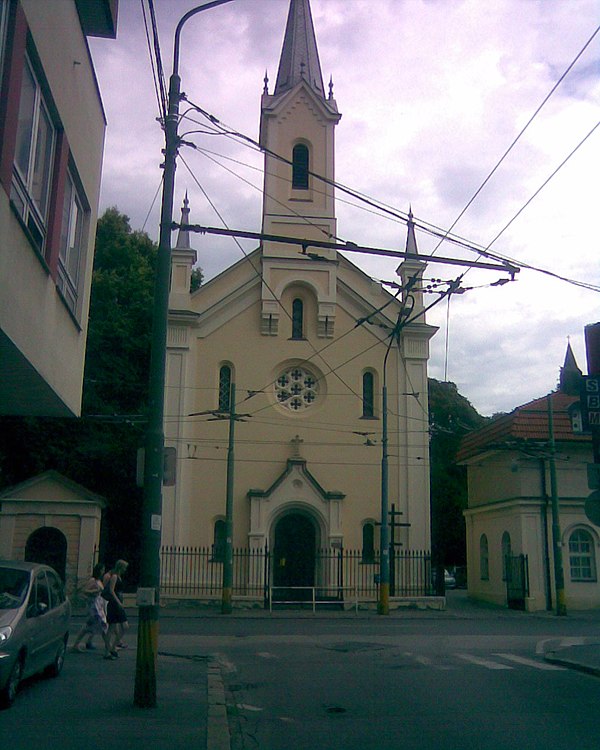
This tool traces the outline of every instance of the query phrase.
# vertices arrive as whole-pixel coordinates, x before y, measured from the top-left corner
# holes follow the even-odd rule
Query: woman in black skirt
[[[128,623],[126,612],[123,603],[123,585],[122,578],[128,567],[128,563],[123,560],[118,560],[113,568],[105,577],[105,585],[103,596],[107,602],[107,613],[108,631],[106,639],[106,646],[105,659],[115,659],[119,657],[116,648]]]

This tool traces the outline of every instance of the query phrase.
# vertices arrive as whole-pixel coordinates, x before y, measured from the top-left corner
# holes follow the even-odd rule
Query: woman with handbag
[[[81,592],[86,596],[88,616],[86,622],[78,634],[72,647],[73,651],[93,650],[95,647],[92,642],[92,640],[95,634],[100,634],[106,642],[106,637],[108,626],[104,603],[102,596],[104,586],[102,581],[105,569],[104,565],[99,563],[95,565],[91,577],[87,582]],[[85,645],[81,642],[88,635]]]
[[[117,645],[120,641],[124,631],[128,626],[127,614],[123,605],[123,583],[122,578],[128,567],[128,563],[123,560],[118,560],[112,570],[105,575],[104,582],[103,598],[107,600],[107,613],[108,631],[105,643],[106,649],[104,659],[118,659]]]

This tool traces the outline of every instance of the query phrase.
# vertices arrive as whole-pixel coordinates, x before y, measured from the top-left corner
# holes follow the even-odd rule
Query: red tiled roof
[[[549,437],[549,425],[547,396],[517,407],[514,411],[493,421],[481,428],[468,434],[462,439],[456,460],[460,462],[498,444],[516,440],[531,441],[547,441]],[[572,429],[568,408],[580,399],[560,392],[550,393],[552,403],[554,438],[556,442],[572,441],[579,442],[588,442],[592,439],[587,435],[575,434]]]

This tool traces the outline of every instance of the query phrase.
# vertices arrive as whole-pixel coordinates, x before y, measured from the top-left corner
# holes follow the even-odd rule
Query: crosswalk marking
[[[456,656],[461,659],[474,664],[485,667],[492,670],[511,670],[514,668],[508,665],[474,656],[469,654],[458,653]]]
[[[565,668],[542,661],[538,661],[513,654],[507,653],[495,653],[494,655],[509,661],[519,664],[542,670],[564,671]]]

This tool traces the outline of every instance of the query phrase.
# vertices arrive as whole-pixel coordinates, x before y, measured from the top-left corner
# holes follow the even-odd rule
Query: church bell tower
[[[331,81],[325,93],[309,0],[291,0],[275,88],[271,95],[266,75],[261,103],[260,142],[265,151],[265,166],[262,231],[267,234],[325,241],[335,241],[336,231],[333,182],[335,178],[334,130],[340,119]],[[336,251],[308,248],[304,255],[301,246],[268,241],[262,243],[263,278],[261,331],[266,335],[278,335],[281,296],[292,275],[316,296],[318,311],[318,336],[332,337],[335,315]]]

